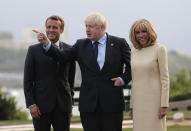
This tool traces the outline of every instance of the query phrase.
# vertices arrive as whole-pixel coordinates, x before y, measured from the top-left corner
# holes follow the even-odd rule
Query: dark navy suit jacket
[[[101,71],[96,59],[93,50],[93,46],[90,40],[84,39],[77,40],[76,44],[71,48],[64,51],[60,51],[53,46],[51,46],[49,50],[45,54],[52,57],[58,61],[78,61],[81,70],[82,78],[79,101],[79,112],[93,112],[95,111],[98,100],[100,104],[101,108],[104,112],[118,112],[123,111],[125,106],[124,103],[123,87],[116,87],[111,79],[117,77],[121,77],[124,81],[127,84],[131,79],[130,55],[130,49],[125,39],[113,36],[107,34],[106,49],[105,62],[103,67]]]
[[[53,110],[56,104],[57,103],[60,109],[64,112],[71,112],[72,102],[72,98],[74,94],[73,89],[74,85],[75,67],[75,62],[60,62],[56,61],[52,58],[47,56],[44,53],[43,46],[40,42],[39,44],[36,44],[29,47],[25,62],[24,75],[24,90],[26,102],[27,107],[28,107],[33,104],[37,104],[40,109],[41,113],[50,112]],[[60,42],[60,50],[64,50],[70,46],[62,42]]]

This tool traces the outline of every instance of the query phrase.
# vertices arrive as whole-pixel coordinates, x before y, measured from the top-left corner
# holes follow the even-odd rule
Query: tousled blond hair
[[[135,21],[131,27],[130,32],[130,33],[129,37],[131,41],[133,44],[133,45],[136,49],[140,49],[142,48],[138,41],[137,42],[136,35],[136,31],[141,29],[145,29],[147,32],[149,36],[149,40],[147,44],[147,46],[150,46],[156,43],[157,39],[157,33],[150,21],[149,21],[146,19],[142,19]]]
[[[85,23],[90,22],[91,22],[96,26],[103,26],[104,30],[106,30],[107,22],[104,16],[99,13],[92,13],[86,17],[85,22]]]

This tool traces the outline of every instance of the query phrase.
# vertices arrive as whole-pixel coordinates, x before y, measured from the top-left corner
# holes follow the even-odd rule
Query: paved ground
[[[18,125],[8,125],[0,126],[0,131],[26,131],[33,130],[33,125],[31,124],[22,124]],[[123,128],[132,128],[132,120],[126,120],[124,121],[123,122]],[[78,129],[82,128],[82,127],[81,123],[72,123],[70,127],[74,129]]]
[[[179,125],[187,126],[191,126],[191,120],[187,120],[179,121],[167,120],[167,124],[168,126]]]
[[[22,124],[18,125],[8,125],[0,126],[0,131],[26,131],[33,130],[33,125],[31,124]],[[167,123],[168,126],[177,125],[191,125],[191,120],[185,120],[181,122],[171,121],[173,120],[168,120]],[[131,120],[124,120],[123,123],[123,128],[132,128],[132,125],[133,121]],[[81,123],[72,123],[71,126],[71,128],[75,129],[79,129],[83,127],[82,126]]]

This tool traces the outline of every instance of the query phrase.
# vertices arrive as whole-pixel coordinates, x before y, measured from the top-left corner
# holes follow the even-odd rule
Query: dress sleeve
[[[133,97],[132,99],[133,92],[132,87],[133,89],[133,79],[131,83],[130,97],[130,105],[129,105],[131,110],[132,108],[133,110]],[[134,52],[134,48],[132,46],[131,50],[131,54],[135,53]],[[132,60],[132,55],[130,55],[131,58],[130,59]],[[132,73],[132,69],[131,67],[131,71]],[[132,65],[131,64],[131,66],[132,66]]]
[[[133,109],[133,103],[132,94],[132,90],[131,90],[130,103],[130,109]]]
[[[160,45],[157,52],[158,54],[158,58],[159,70],[160,74],[161,86],[161,107],[168,107],[169,105],[169,79],[168,64],[168,58],[166,48],[162,45]]]

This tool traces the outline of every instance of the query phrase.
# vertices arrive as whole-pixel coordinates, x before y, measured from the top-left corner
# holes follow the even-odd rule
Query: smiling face
[[[142,48],[143,46],[143,48],[148,46],[149,39],[149,35],[146,29],[147,28],[138,28],[140,29],[136,29],[135,33],[135,37],[137,41],[140,45]]]
[[[48,38],[52,43],[56,43],[59,39],[61,34],[63,31],[63,29],[61,29],[61,22],[58,20],[56,20],[48,19],[46,23],[46,33]]]
[[[86,23],[86,34],[88,39],[92,40],[97,41],[103,36],[105,32],[103,26],[97,25],[96,26],[93,22],[89,21],[86,21],[85,25]]]

